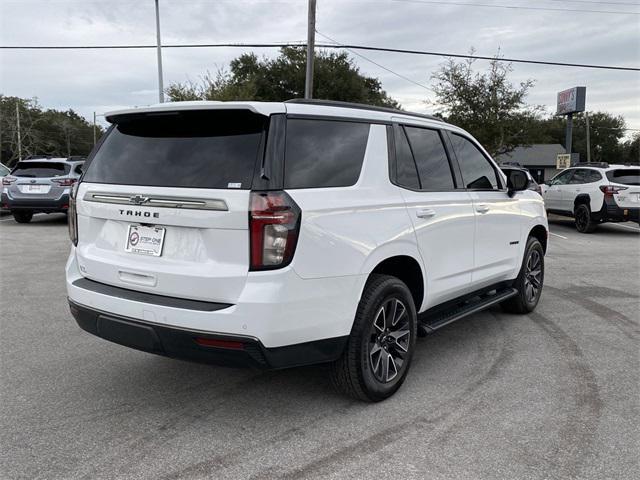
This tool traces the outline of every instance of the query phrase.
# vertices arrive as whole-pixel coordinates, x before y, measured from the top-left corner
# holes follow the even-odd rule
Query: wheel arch
[[[574,200],[574,208],[581,204],[586,204],[590,206],[591,204],[591,199],[589,195],[587,194],[579,194]]]
[[[548,240],[548,230],[542,225],[538,224],[531,229],[527,237],[533,237],[538,239],[543,247],[543,251],[546,255],[547,250]]]
[[[393,276],[401,280],[406,284],[410,291],[414,300],[416,311],[419,311],[424,301],[425,295],[425,277],[420,262],[414,257],[410,255],[402,254],[388,257],[378,262],[368,275],[367,280],[374,274],[383,274]]]

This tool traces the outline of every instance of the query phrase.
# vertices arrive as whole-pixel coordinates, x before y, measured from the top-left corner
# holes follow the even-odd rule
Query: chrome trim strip
[[[199,209],[203,210],[224,211],[228,211],[228,207],[225,201],[221,199],[207,199],[188,197],[181,197],[165,196],[159,197],[149,196],[145,196],[137,194],[131,195],[126,194],[94,192],[86,192],[83,198],[84,201],[102,203],[117,204],[135,206],[149,206],[165,208]]]

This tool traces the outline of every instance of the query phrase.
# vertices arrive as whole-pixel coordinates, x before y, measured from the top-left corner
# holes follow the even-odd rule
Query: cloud
[[[459,53],[466,53],[472,45],[481,55],[493,55],[499,50],[507,57],[570,62],[640,66],[640,19],[639,15],[499,9],[451,5],[437,5],[381,0],[318,0],[317,30],[343,43]],[[114,106],[149,104],[157,100],[156,51],[149,50],[26,51],[1,50],[0,55],[0,93],[25,97],[37,97],[43,106],[63,109],[72,108],[89,118]],[[155,44],[155,17],[152,1],[5,0],[1,7],[0,42],[4,45]],[[306,39],[306,1],[190,0],[160,0],[163,43],[302,41]],[[554,110],[557,91],[577,85],[587,85],[587,108],[623,115],[629,127],[640,129],[640,73],[515,64],[512,77],[515,83],[532,77],[537,82],[527,101],[546,106],[550,113]],[[215,71],[249,49],[222,48],[218,49],[164,49],[165,84],[197,78],[207,71]],[[407,108],[422,111],[430,110],[425,101],[434,99],[431,92],[398,77],[359,57],[354,57],[363,72],[380,78],[384,88]],[[445,59],[363,51],[368,58],[420,83],[429,84],[431,75]],[[277,49],[258,49],[257,54],[271,56],[277,55]],[[557,8],[558,2],[541,1],[535,5]],[[477,62],[478,68],[484,68],[487,62]]]

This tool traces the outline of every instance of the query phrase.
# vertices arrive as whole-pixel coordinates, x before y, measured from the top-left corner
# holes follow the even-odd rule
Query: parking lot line
[[[638,228],[627,225],[615,223],[611,223],[610,225],[612,225],[625,228],[638,232],[640,232],[640,228]]]
[[[551,232],[549,232],[549,234],[563,239],[567,239],[569,238],[564,236]]]

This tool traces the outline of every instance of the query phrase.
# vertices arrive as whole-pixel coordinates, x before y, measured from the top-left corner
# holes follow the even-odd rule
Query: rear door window
[[[113,184],[221,189],[250,189],[254,170],[262,150],[262,139],[266,126],[267,118],[245,110],[211,110],[199,111],[170,112],[162,115],[147,114],[120,118],[109,133],[91,161],[85,163],[86,171],[84,181],[88,182]]]
[[[485,156],[471,141],[464,137],[456,134],[451,134],[451,141],[461,170],[464,182],[467,189],[476,190],[496,190],[501,188],[496,170]]]
[[[395,143],[396,147],[396,181],[399,186],[414,190],[420,190],[421,186],[418,175],[417,169],[405,131],[401,126],[396,129]]]
[[[28,162],[19,162],[13,171],[11,175],[18,177],[48,178],[67,175],[70,171],[70,166],[67,164],[56,162],[49,162],[45,161],[39,162],[30,161]]]
[[[363,162],[370,128],[369,123],[294,118],[287,121],[284,184],[286,189],[292,189],[352,186],[358,181]]]
[[[438,131],[429,129],[413,127],[405,127],[418,170],[422,187],[422,190],[433,191],[447,191],[455,189],[454,181],[447,154]]]
[[[611,170],[606,172],[607,177],[610,182],[622,184],[627,185],[631,185],[636,186],[640,185],[640,169],[619,169],[617,170]]]

